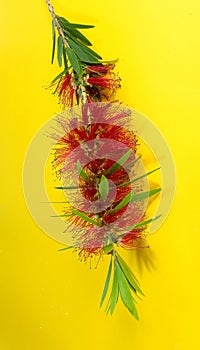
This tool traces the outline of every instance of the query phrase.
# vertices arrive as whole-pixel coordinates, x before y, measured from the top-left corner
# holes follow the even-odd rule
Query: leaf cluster
[[[64,36],[65,41],[59,32],[60,30],[56,31],[56,24],[53,18],[52,25],[52,38],[53,42],[52,49],[52,56],[51,63],[55,62],[54,61],[55,53],[57,46],[57,59],[59,67],[63,67],[62,66],[64,62],[64,70],[55,78],[53,82],[69,72],[69,69],[72,68],[78,77],[82,76],[84,72],[84,67],[90,64],[97,64],[101,63],[102,58],[100,55],[90,48],[92,45],[85,35],[84,35],[77,29],[89,29],[95,27],[92,25],[87,25],[81,24],[71,23],[63,17],[57,16],[57,20],[62,31]]]
[[[113,250],[104,287],[100,303],[101,308],[108,292],[111,279],[111,275],[113,275],[112,283],[111,288],[111,292],[107,304],[105,311],[107,315],[109,312],[112,316],[118,301],[120,297],[124,305],[133,316],[138,320],[138,315],[136,307],[137,302],[136,298],[140,299],[140,295],[144,295],[141,289],[138,281],[131,270],[126,263],[118,253],[114,250]]]

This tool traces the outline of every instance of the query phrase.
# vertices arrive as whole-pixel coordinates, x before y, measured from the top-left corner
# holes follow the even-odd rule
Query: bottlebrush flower
[[[146,236],[144,233],[146,226],[141,228],[131,230],[131,231],[124,235],[123,236],[118,242],[120,246],[126,249],[132,249],[147,248],[149,247],[146,240]]]
[[[70,154],[72,167],[77,160],[77,159],[71,157],[76,157],[76,153],[71,152],[79,147],[79,160],[82,159],[86,165],[91,159],[88,155],[87,150],[79,146],[83,145],[92,140],[110,140],[118,141],[119,145],[124,145],[136,152],[137,146],[137,140],[135,134],[126,129],[126,125],[129,114],[129,109],[123,109],[113,103],[88,103],[81,106],[81,110],[80,121],[77,122],[76,118],[70,120],[69,123],[61,115],[58,122],[61,129],[60,133],[56,133],[52,136],[57,142],[54,151],[54,156],[53,167],[57,170],[57,174],[61,175],[70,170],[70,165],[68,162],[66,170],[65,164]],[[110,149],[108,151],[108,142],[103,143],[103,141],[101,143],[101,154],[111,153],[116,154],[116,143],[114,142],[109,144]],[[92,114],[92,120],[89,119]],[[118,179],[120,183],[120,176]]]
[[[127,205],[114,212],[112,210],[127,197],[135,187],[136,192],[141,190],[137,182],[133,185],[129,184],[129,173],[131,169],[131,164],[136,158],[137,141],[135,135],[122,126],[126,124],[129,114],[129,110],[122,107],[115,108],[115,104],[107,104],[89,103],[80,107],[80,112],[76,113],[85,124],[80,126],[75,117],[68,123],[61,118],[59,121],[62,131],[62,135],[53,135],[57,140],[54,150],[54,168],[63,181],[63,185],[69,186],[69,194],[70,198],[75,198],[77,194],[80,201],[74,201],[71,207],[71,215],[66,217],[66,232],[71,232],[74,242],[75,247],[80,249],[80,255],[84,260],[86,256],[94,256],[102,253],[103,248],[109,239],[113,242],[118,242],[118,236],[124,227],[140,222],[143,216],[143,203],[138,203],[132,204],[132,212],[126,215]],[[96,203],[100,198],[99,187],[103,176],[114,185],[109,188],[109,196],[112,197],[114,189],[116,192],[111,204],[104,209]],[[117,155],[117,161],[125,154],[124,147],[132,152],[123,165],[119,165],[115,171],[108,172],[117,162],[111,159],[109,154]],[[129,247],[136,238],[136,230],[132,236],[125,236],[119,240],[119,244],[125,247]],[[89,154],[86,146],[88,142],[92,142],[92,140],[98,140],[98,149],[105,157],[96,156],[95,143]],[[74,167],[79,160],[84,165],[82,169],[86,176],[77,175],[74,171]],[[78,176],[77,189],[70,191],[70,186],[73,187],[73,178]],[[89,212],[88,203],[96,208],[95,214]],[[122,150],[118,150],[116,145],[124,145]],[[114,140],[113,144],[109,144],[109,140]],[[92,115],[93,120],[88,123]],[[69,208],[65,214],[69,215]],[[96,223],[95,228],[92,222]],[[82,203],[82,199],[87,201]],[[138,230],[138,239],[140,230]],[[134,171],[132,168],[132,176]]]
[[[63,109],[74,106],[76,104],[88,102],[98,101],[102,101],[103,99],[107,99],[116,92],[116,91],[120,86],[120,78],[112,71],[115,65],[102,65],[87,66],[84,68],[82,77],[75,78],[75,74],[66,74],[61,77],[58,81],[50,85],[50,87],[57,85],[53,93],[57,95],[59,99],[59,103],[63,106]]]
[[[95,101],[96,100],[100,101],[105,98],[107,99],[116,92],[116,91],[120,86],[120,80],[121,80],[113,71],[113,70],[115,66],[114,64],[104,65],[99,65],[87,66],[86,71],[87,74],[85,78],[86,84],[86,89],[87,95],[90,99]]]
[[[55,85],[56,84],[57,85],[56,88],[53,93],[57,95],[59,99],[59,103],[63,105],[63,108],[66,108],[67,106],[71,107],[74,105],[74,101],[76,89],[76,87],[73,81],[73,77],[72,74],[68,74],[62,76],[57,83],[54,83],[49,86],[51,87]]]

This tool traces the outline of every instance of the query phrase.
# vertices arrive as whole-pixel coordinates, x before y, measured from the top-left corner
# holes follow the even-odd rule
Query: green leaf
[[[76,55],[72,49],[68,47],[67,46],[66,50],[69,60],[75,72],[79,75],[81,74],[82,70],[82,68],[78,59]]]
[[[117,59],[107,60],[101,60],[102,65],[104,63],[108,64],[112,64],[113,62],[113,64],[119,61],[118,57]]]
[[[56,20],[52,19],[52,41],[54,39],[55,33],[55,21]]]
[[[86,45],[90,46],[92,45],[90,41],[79,31],[74,27],[76,26],[72,26],[66,19],[62,19],[58,18],[59,23],[64,33],[68,36],[73,36],[71,37],[79,40],[79,41]]]
[[[77,162],[77,172],[79,175],[80,176],[87,182],[90,183],[90,180],[88,176],[83,169],[79,160]]]
[[[86,25],[82,24],[70,23],[70,26],[75,28],[82,29],[88,29],[96,27],[93,25]]]
[[[73,209],[72,208],[72,212],[76,215],[80,217],[82,219],[94,225],[99,226],[98,222],[89,217],[83,213],[78,211],[79,210]]]
[[[78,56],[80,60],[84,62],[88,62],[92,61],[96,63],[100,62],[99,61],[94,55],[90,53],[89,49],[85,47],[85,48],[79,45],[69,38],[68,37],[68,42],[70,46],[75,52],[77,56]]]
[[[121,166],[126,162],[130,155],[132,151],[130,148],[122,157],[109,168],[106,172],[106,174],[112,174],[120,168],[120,166]]]
[[[141,289],[139,285],[139,283],[137,279],[134,275],[130,268],[129,267],[119,254],[117,252],[117,259],[121,268],[121,269],[126,277],[129,283],[133,288],[136,293],[137,290],[140,294],[144,295],[144,294]]]
[[[53,188],[57,189],[66,190],[78,189],[78,187],[76,186],[57,186]]]
[[[90,48],[80,43],[81,48],[87,53],[90,54],[95,57],[101,60],[102,58],[100,55]]]
[[[68,27],[70,28],[64,30],[65,33],[67,34],[71,34],[74,38],[79,40],[79,42],[81,42],[86,45],[89,46],[91,46],[92,45],[90,41],[79,31],[76,29],[72,27]]]
[[[72,249],[74,247],[72,246],[67,246],[69,247],[62,248],[57,251],[62,251]]]
[[[161,215],[159,215],[157,216],[152,218],[141,222],[132,226],[128,227],[124,229],[123,230],[123,231],[126,230],[128,231],[142,227],[147,225],[153,221],[154,221],[161,217]]]
[[[107,315],[110,309],[110,295],[105,309],[105,311],[106,315]]]
[[[135,190],[134,190],[127,195],[115,208],[110,211],[111,214],[121,209],[126,206],[129,202],[137,202],[142,201],[156,194],[162,190],[159,188],[156,189],[153,189],[149,191],[143,192],[138,193],[134,194]]]
[[[52,53],[51,64],[53,64],[55,52],[56,38],[55,26],[55,22],[53,18],[52,23],[52,38],[53,42],[52,49]]]
[[[109,308],[111,316],[113,313],[118,300],[119,292],[119,286],[118,275],[116,269],[116,265],[115,263],[114,270],[114,274],[113,279],[112,290],[110,296],[110,303]]]
[[[113,244],[108,244],[110,245],[106,245],[104,248],[104,254],[106,254],[110,253],[113,249]]]
[[[109,191],[109,183],[107,179],[104,175],[102,175],[101,180],[99,186],[99,191],[101,198],[102,199],[103,199],[107,198]]]
[[[64,75],[68,73],[68,68],[65,69],[58,75],[52,80],[52,84],[53,83],[55,82]]]
[[[63,46],[63,57],[65,69],[68,69],[68,66],[66,54],[66,51]]]
[[[55,32],[54,34],[52,47],[52,51],[51,64],[53,64],[55,53],[56,38]]]
[[[132,298],[130,287],[128,282],[122,270],[121,269],[119,264],[117,262],[116,267],[116,268],[118,276],[119,286],[119,290],[122,301],[131,314],[138,320],[138,314],[135,305],[133,297]]]
[[[130,185],[132,183],[136,182],[141,179],[157,171],[158,170],[160,170],[160,167],[155,169],[151,171],[150,171],[147,173],[139,177],[137,177],[137,178],[127,182],[120,185],[118,186],[121,187],[122,187]]]
[[[62,37],[59,35],[57,43],[57,57],[58,63],[60,67],[62,66],[62,62],[63,48],[63,44]]]
[[[127,205],[128,205],[131,200],[133,194],[131,193],[133,192],[130,192],[115,208],[110,210],[110,214],[112,214],[119,210],[123,208]]]
[[[161,190],[161,188],[155,188],[157,189],[153,189],[149,191],[137,193],[132,196],[131,201],[132,202],[138,202],[146,199],[160,192]]]
[[[129,166],[133,167],[141,158],[141,156],[140,156],[137,158],[132,162],[130,162],[125,165],[124,164],[124,168],[131,167]]]
[[[112,256],[111,254],[111,258],[108,271],[104,287],[100,303],[100,307],[101,307],[104,301],[107,294],[108,289],[110,281],[111,274],[112,268]]]
[[[64,25],[69,28],[87,29],[93,28],[96,26],[92,25],[87,25],[83,24],[71,23],[68,21],[63,17],[57,16],[58,20],[60,24]]]

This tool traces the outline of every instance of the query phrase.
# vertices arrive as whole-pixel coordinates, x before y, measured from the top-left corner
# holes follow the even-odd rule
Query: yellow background
[[[24,202],[21,177],[24,156],[30,140],[41,125],[59,110],[56,99],[44,87],[59,70],[50,65],[51,47],[51,20],[44,1],[28,0],[2,0],[0,14],[1,32],[0,36],[1,60],[0,66],[1,94],[1,232],[0,255],[1,272],[0,283],[0,350],[26,350],[39,349],[58,350],[95,349],[180,350],[199,349],[199,271],[200,267],[199,204],[199,178],[200,58],[200,0],[141,0],[108,1],[80,0],[72,1],[54,0],[56,12],[75,22],[94,24],[97,28],[86,31],[95,48],[107,59],[120,57],[117,67],[124,85],[118,95],[120,100],[148,116],[159,128],[171,147],[177,169],[177,190],[173,208],[166,222],[150,240],[151,248],[144,259],[138,259],[136,253],[124,255],[140,280],[146,296],[138,306],[140,321],[135,321],[119,303],[114,315],[106,317],[103,311],[98,308],[108,263],[106,257],[96,271],[77,261],[76,253],[56,251],[62,246],[44,235],[33,221]]]

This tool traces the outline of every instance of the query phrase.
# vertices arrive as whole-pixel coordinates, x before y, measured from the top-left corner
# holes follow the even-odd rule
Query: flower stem
[[[48,7],[49,12],[50,12],[52,17],[55,22],[55,24],[59,33],[62,38],[63,44],[67,47],[69,47],[69,45],[66,39],[62,29],[60,25],[56,15],[53,7],[50,1],[51,0],[45,0]]]

